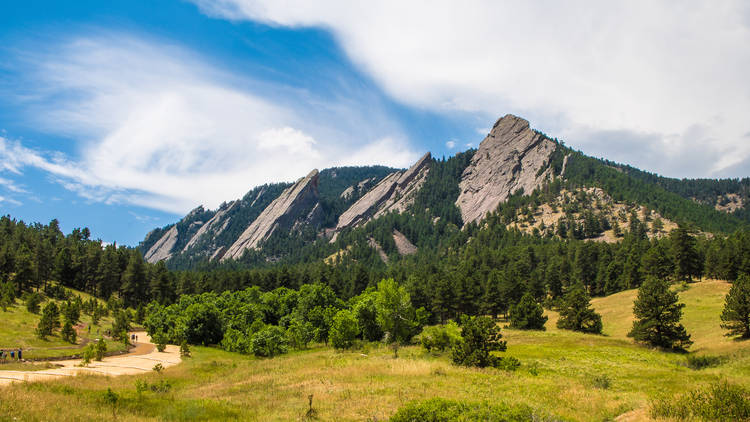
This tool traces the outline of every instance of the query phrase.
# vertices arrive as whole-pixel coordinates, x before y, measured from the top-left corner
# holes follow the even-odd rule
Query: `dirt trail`
[[[152,371],[154,366],[160,362],[164,368],[181,363],[178,346],[168,345],[164,352],[158,352],[145,331],[128,333],[137,335],[139,340],[135,347],[126,354],[104,358],[101,362],[93,361],[86,367],[80,367],[81,359],[54,361],[48,362],[54,365],[61,365],[57,368],[38,371],[22,371],[0,370],[0,386],[19,381],[40,381],[72,376],[82,373],[91,373],[112,376],[137,374]]]

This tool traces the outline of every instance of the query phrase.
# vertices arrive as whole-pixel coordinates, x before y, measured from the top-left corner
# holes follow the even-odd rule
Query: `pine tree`
[[[61,330],[61,337],[63,340],[73,344],[75,344],[77,340],[77,334],[70,321],[66,319]]]
[[[721,317],[722,322],[721,327],[728,330],[727,336],[738,335],[742,338],[750,338],[750,277],[746,274],[741,274],[731,287],[729,292],[726,297],[725,304]]]
[[[504,302],[502,293],[500,289],[501,279],[500,273],[498,270],[494,270],[490,273],[489,278],[485,284],[484,294],[482,300],[482,312],[490,315],[493,319],[497,317],[498,314],[507,310],[507,306]]]
[[[549,317],[543,315],[543,308],[538,304],[530,293],[526,293],[521,299],[519,303],[510,310],[511,327],[519,329],[544,330],[544,325]]]
[[[557,323],[558,328],[566,329],[588,333],[601,333],[602,327],[601,316],[590,307],[590,298],[582,286],[578,285],[565,295],[562,308],[560,310],[560,317]]]
[[[676,279],[690,282],[693,277],[701,277],[703,264],[699,253],[696,248],[696,240],[684,226],[680,226],[669,234],[672,242],[672,248],[675,270]]]
[[[501,340],[502,336],[498,327],[494,320],[489,317],[474,317],[466,318],[462,321],[461,328],[461,339],[456,343],[452,349],[452,360],[456,365],[483,367],[492,367],[497,366],[499,362],[499,358],[491,354],[492,351],[505,351],[507,346],[505,341]]]
[[[628,335],[637,341],[664,348],[681,350],[690,346],[692,342],[684,327],[680,323],[684,304],[678,303],[678,297],[676,293],[670,290],[670,284],[665,280],[653,278],[648,278],[639,289],[637,298],[634,304],[634,314],[636,318]]]
[[[54,329],[60,327],[59,316],[59,310],[57,306],[54,302],[49,302],[44,308],[39,322],[36,331],[37,336],[43,339],[52,334]]]

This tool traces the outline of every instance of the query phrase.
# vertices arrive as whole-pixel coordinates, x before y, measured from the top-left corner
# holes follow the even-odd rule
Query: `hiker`
[[[131,334],[131,340],[135,340],[136,338],[135,334]]]
[[[22,360],[22,349],[19,348],[18,351],[18,359],[19,361]]]
[[[10,354],[11,359],[14,359],[14,350],[13,352],[11,349]]]

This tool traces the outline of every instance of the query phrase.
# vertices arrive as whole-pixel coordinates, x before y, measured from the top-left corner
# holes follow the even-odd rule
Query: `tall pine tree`
[[[678,303],[678,295],[670,289],[669,283],[665,280],[650,277],[639,288],[633,311],[636,319],[628,336],[633,337],[636,341],[663,348],[681,350],[690,346],[692,342],[684,327],[680,323],[684,304]]]

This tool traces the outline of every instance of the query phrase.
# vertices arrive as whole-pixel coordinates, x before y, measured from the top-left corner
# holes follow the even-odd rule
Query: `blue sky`
[[[674,177],[741,177],[750,175],[750,93],[746,75],[750,73],[750,9],[740,1],[717,7],[711,2],[631,2],[623,6],[572,2],[563,7],[544,2],[442,2],[313,2],[247,0],[131,1],[42,1],[4,2],[0,7],[0,212],[31,222],[58,218],[64,230],[87,225],[95,237],[135,246],[151,228],[171,223],[199,204],[213,208],[264,182],[296,180],[317,166],[378,164],[405,167],[426,151],[445,156],[477,145],[496,118],[510,112],[521,115],[541,130],[587,152]]]

